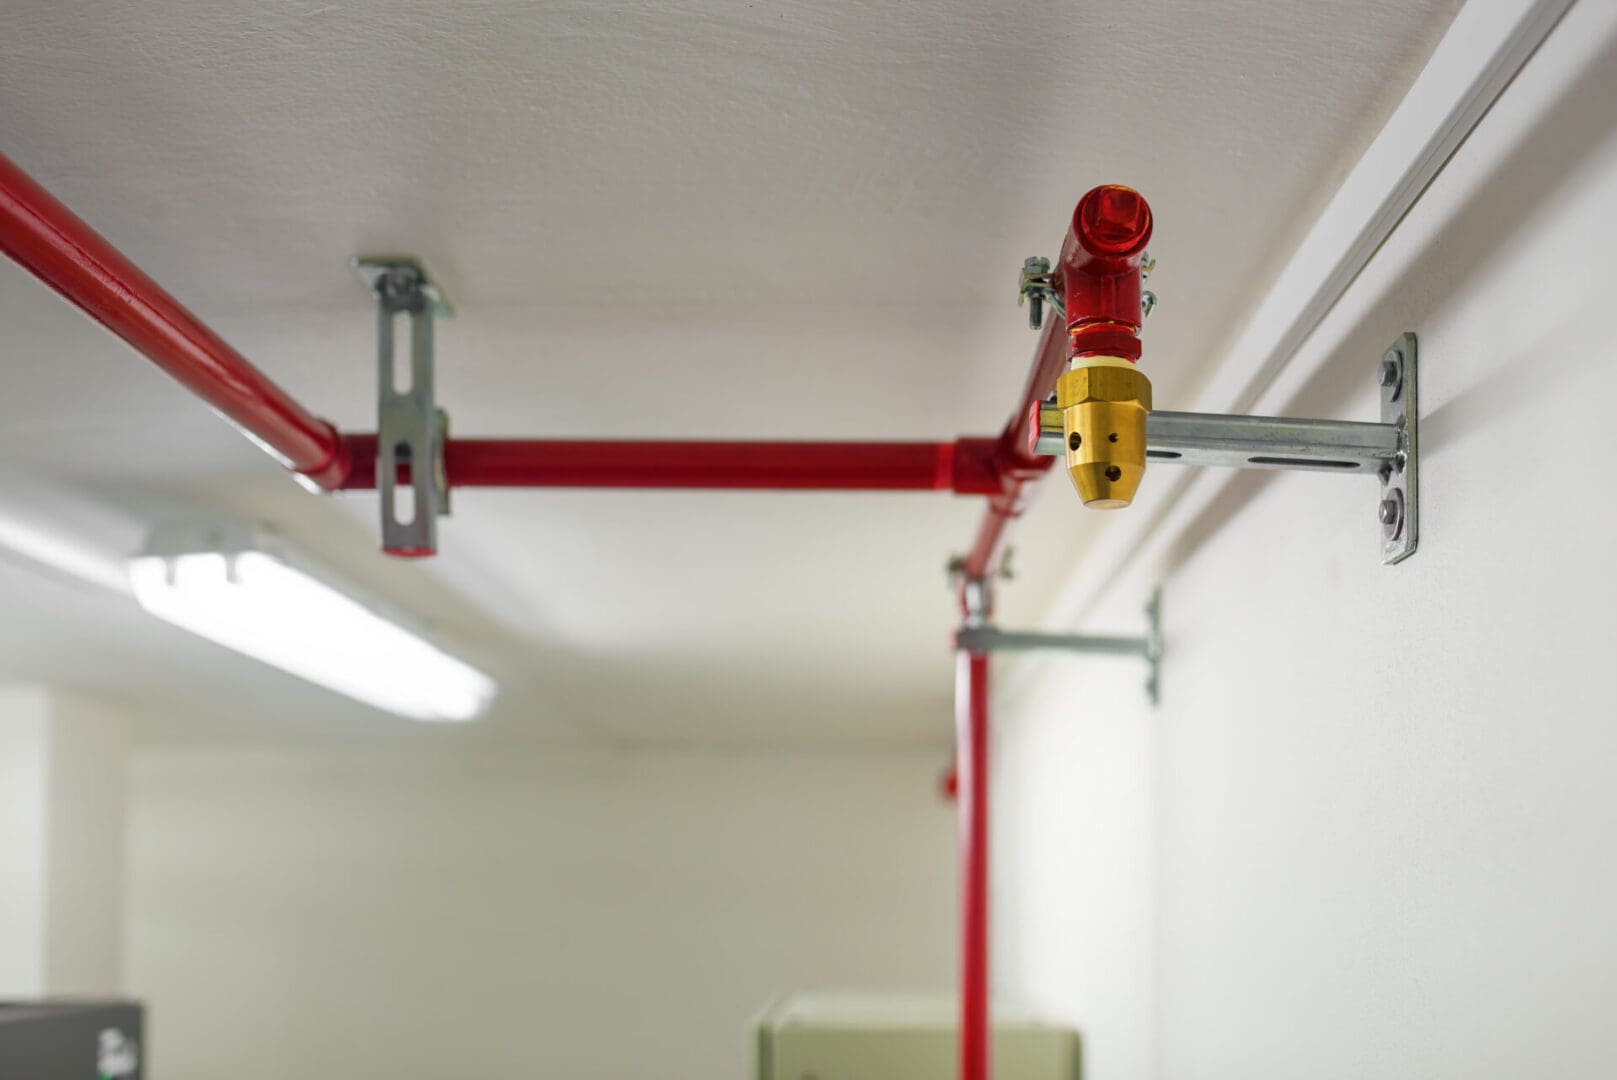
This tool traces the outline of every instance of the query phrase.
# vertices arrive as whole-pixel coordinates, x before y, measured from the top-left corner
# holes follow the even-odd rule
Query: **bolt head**
[[[1404,502],[1402,492],[1395,488],[1380,502],[1378,509],[1378,517],[1382,526],[1383,538],[1389,542],[1398,540],[1404,528]]]
[[[1379,366],[1377,379],[1380,386],[1385,387],[1392,387],[1399,381],[1400,359],[1395,353],[1388,353]]]

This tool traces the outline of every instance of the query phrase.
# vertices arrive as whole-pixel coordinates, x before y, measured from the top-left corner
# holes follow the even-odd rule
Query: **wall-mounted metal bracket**
[[[1399,562],[1414,552],[1418,536],[1417,495],[1418,456],[1417,341],[1414,333],[1405,333],[1377,360],[1376,377],[1381,396],[1381,421],[1367,422],[1155,411],[1146,417],[1147,463],[1376,475],[1382,492],[1375,511],[1384,564]],[[1057,457],[1064,452],[1062,413],[1052,402],[1040,408],[1034,452]]]
[[[1418,454],[1417,339],[1415,333],[1405,332],[1384,354],[1377,372],[1377,382],[1380,389],[1382,422],[1396,427],[1400,436],[1400,445],[1396,453],[1382,465],[1378,472],[1381,483],[1381,499],[1377,514],[1382,528],[1382,553],[1384,565],[1396,563],[1414,554],[1418,540]]]
[[[448,416],[434,404],[434,319],[453,315],[448,299],[417,259],[401,256],[356,257],[352,266],[378,299],[378,435],[375,482],[380,497],[383,551],[405,557],[430,555],[436,551],[436,518],[449,512],[449,491],[444,461]],[[394,330],[400,315],[408,316],[410,324],[409,386],[400,390]],[[409,468],[409,484],[401,489],[399,475],[401,465]]]
[[[1056,650],[1094,655],[1126,656],[1143,658],[1150,668],[1146,689],[1152,704],[1159,703],[1163,644],[1161,626],[1161,592],[1156,590],[1145,610],[1149,620],[1146,635],[1138,637],[1089,635],[1004,630],[988,624],[974,624],[970,620],[956,632],[956,648],[962,651],[984,653],[1041,650]]]

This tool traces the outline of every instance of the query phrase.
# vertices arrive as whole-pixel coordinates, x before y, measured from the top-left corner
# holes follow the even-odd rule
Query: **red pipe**
[[[988,507],[964,562],[965,579],[991,579],[996,569],[1010,521],[1020,515],[1032,486],[1051,468],[1054,458],[1033,455],[1031,443],[1036,434],[1036,409],[1054,390],[1056,380],[1065,370],[1069,359],[1067,336],[1052,318],[1046,324],[1038,344],[1033,365],[1017,406],[995,448],[996,469],[1003,481],[999,489],[989,496]]]
[[[1051,394],[1073,356],[1103,353],[1136,359],[1140,358],[1141,294],[1140,267],[1155,222],[1146,200],[1130,187],[1105,184],[1089,191],[1077,205],[1064,239],[1058,268],[1067,317],[1065,328],[1047,319],[1025,387],[1000,439],[996,459],[1004,490],[989,497],[989,504],[964,563],[964,578],[990,580],[996,571],[1009,524],[1022,511],[1032,486],[1047,473],[1055,459],[1032,454],[1038,406]]]
[[[989,659],[985,653],[961,651],[958,658],[956,693],[956,761],[961,920],[959,1071],[960,1080],[990,1080],[989,910],[989,805],[988,801],[989,735]]]
[[[806,490],[939,490],[971,495],[997,494],[1004,488],[997,469],[998,439],[965,438],[950,442],[821,442],[514,440],[450,439],[445,448],[446,479],[451,487],[551,487]],[[350,471],[342,486],[347,489],[369,489],[375,486],[376,435],[344,435]]]
[[[347,468],[336,428],[310,414],[85,223],[6,158],[0,154],[0,250],[84,312],[147,357],[292,468],[328,488],[339,487]]]

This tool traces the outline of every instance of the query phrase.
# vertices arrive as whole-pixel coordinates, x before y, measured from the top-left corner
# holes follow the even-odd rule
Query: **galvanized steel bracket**
[[[1396,426],[1400,437],[1399,450],[1378,470],[1381,486],[1381,500],[1378,506],[1378,521],[1381,526],[1383,563],[1389,565],[1402,561],[1414,553],[1418,542],[1418,343],[1415,333],[1406,332],[1386,350],[1377,370],[1382,422]]]
[[[1380,421],[1372,422],[1155,411],[1146,416],[1147,464],[1170,464],[1378,476],[1381,492],[1374,511],[1384,565],[1407,559],[1415,550],[1418,538],[1418,355],[1416,334],[1405,332],[1377,359],[1376,380],[1380,390]],[[1062,412],[1052,401],[1041,406],[1032,451],[1056,457],[1064,453]]]
[[[1161,667],[1164,650],[1161,625],[1161,589],[1153,593],[1145,609],[1148,619],[1147,633],[1141,637],[1089,635],[1004,630],[989,624],[968,622],[957,631],[955,641],[958,651],[988,654],[996,652],[1055,650],[1092,655],[1139,657],[1146,661],[1149,669],[1146,690],[1152,704],[1160,703]]]
[[[415,557],[436,553],[436,517],[450,513],[449,492],[443,456],[448,427],[446,414],[436,407],[434,384],[434,320],[453,315],[449,301],[418,260],[402,256],[378,256],[353,259],[354,269],[378,299],[378,436],[376,460],[376,487],[380,498],[383,551],[396,556]],[[409,382],[407,389],[399,389],[395,332],[399,316],[408,316],[410,327]],[[400,468],[408,468],[408,483],[400,486]]]

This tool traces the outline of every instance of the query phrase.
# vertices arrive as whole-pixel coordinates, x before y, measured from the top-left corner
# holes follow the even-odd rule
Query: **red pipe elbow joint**
[[[1132,502],[1146,466],[1145,418],[1152,406],[1150,382],[1134,366],[1141,356],[1142,265],[1154,222],[1148,203],[1137,191],[1117,184],[1093,188],[1077,205],[1061,256],[1061,287],[1065,303],[1071,369],[1057,381],[1057,403],[1063,412],[1067,471],[1086,506],[1102,509],[1124,508]]]
[[[1111,355],[1138,361],[1141,354],[1142,295],[1141,266],[1153,227],[1152,213],[1145,199],[1134,189],[1119,185],[1103,185],[1088,192],[1077,205],[1060,255],[1061,285],[1065,302],[1072,357]]]

